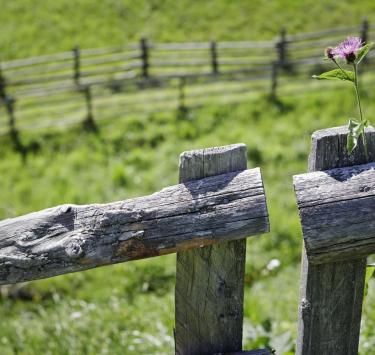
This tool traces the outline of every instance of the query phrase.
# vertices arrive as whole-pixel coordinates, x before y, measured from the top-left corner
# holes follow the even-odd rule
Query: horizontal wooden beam
[[[268,349],[259,349],[255,350],[251,350],[247,351],[245,350],[237,352],[223,353],[219,353],[213,355],[271,355],[275,353],[273,352],[272,352]]]
[[[294,185],[300,214],[305,245],[308,259],[313,263],[318,263],[356,259],[375,253],[375,163],[315,172],[294,176]]]
[[[264,190],[260,170],[257,168],[249,170],[214,176],[169,187],[148,196],[106,204],[84,205],[63,205],[0,222],[0,284],[7,284],[48,277],[110,264],[161,255],[212,244],[224,240],[232,240],[269,231],[269,223]]]

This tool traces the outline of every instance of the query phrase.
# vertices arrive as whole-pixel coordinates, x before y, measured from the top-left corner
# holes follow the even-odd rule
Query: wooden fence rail
[[[180,165],[180,184],[168,187],[152,195],[113,203],[81,206],[75,205],[64,205],[0,222],[0,284],[18,283],[136,259],[145,258],[177,252],[176,311],[176,354],[217,354],[221,353],[259,355],[271,355],[269,350],[242,351],[242,336],[245,248],[247,236],[269,232],[269,225],[267,208],[260,168],[246,170],[246,145],[240,144],[227,146],[182,153]]]

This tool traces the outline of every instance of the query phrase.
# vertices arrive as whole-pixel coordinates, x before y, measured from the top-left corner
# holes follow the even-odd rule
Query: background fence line
[[[365,20],[358,26],[342,27],[310,33],[288,35],[285,29],[281,29],[279,36],[275,40],[263,41],[221,41],[174,43],[154,43],[142,37],[139,42],[116,47],[85,49],[74,47],[72,51],[0,62],[0,134],[8,133],[17,129],[26,129],[59,125],[69,121],[73,123],[83,121],[86,127],[94,127],[94,120],[106,117],[99,111],[115,101],[118,107],[131,107],[127,101],[128,93],[134,94],[161,87],[166,89],[165,102],[176,108],[186,107],[186,100],[189,94],[184,88],[188,85],[198,88],[208,84],[232,81],[253,83],[256,91],[260,90],[260,82],[263,86],[262,90],[268,92],[272,99],[276,99],[281,76],[290,75],[305,78],[318,70],[325,70],[322,55],[324,46],[333,45],[348,35],[359,35],[365,43],[375,35],[375,26]],[[210,90],[200,90],[199,94],[192,92],[192,97],[210,96]],[[375,52],[368,55],[367,65],[372,65]],[[43,113],[47,116],[43,126],[39,120]],[[224,87],[222,94],[228,93]],[[116,94],[116,100],[111,98]],[[168,90],[174,92],[169,95]]]

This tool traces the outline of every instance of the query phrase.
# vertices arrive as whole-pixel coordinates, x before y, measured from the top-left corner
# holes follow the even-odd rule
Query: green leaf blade
[[[314,75],[313,78],[320,80],[335,80],[348,81],[354,83],[355,81],[355,76],[353,71],[343,70],[339,69],[335,69],[330,71],[322,73],[323,74],[318,75]]]
[[[360,122],[352,118],[350,118],[348,124],[347,147],[349,154],[352,154],[353,150],[357,147],[358,143],[358,140],[360,136],[364,131],[364,127],[366,127],[368,121],[364,121]]]
[[[362,61],[371,49],[372,48],[374,43],[372,42],[365,45],[360,49],[359,50],[356,54],[357,55],[357,59],[356,60],[358,65],[361,61]]]

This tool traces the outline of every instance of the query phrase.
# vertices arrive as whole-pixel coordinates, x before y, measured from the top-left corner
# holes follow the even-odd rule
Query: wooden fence
[[[366,160],[362,143],[350,157],[346,148],[347,127],[340,127],[316,132],[312,136],[312,147],[309,159],[309,169],[310,173],[294,177],[294,183],[302,225],[304,240],[300,296],[298,338],[297,343],[297,355],[340,354],[358,354],[358,348],[365,279],[366,256],[375,252],[374,223],[375,200],[374,196],[375,129],[369,128],[366,133],[369,151],[369,161]]]
[[[166,188],[152,195],[103,205],[64,205],[0,222],[0,284],[23,282],[88,269],[94,267],[177,252],[176,291],[176,320],[175,337],[177,354],[200,354],[229,353],[260,355],[270,355],[267,349],[246,352],[242,352],[242,334],[245,254],[247,236],[268,232],[269,226],[267,207],[261,174],[259,168],[246,170],[247,161],[246,146],[242,144],[228,146],[188,152],[181,154],[180,167],[180,184]]]
[[[239,95],[242,91],[261,90],[269,92],[271,97],[276,98],[278,86],[282,85],[283,76],[292,74],[295,82],[298,77],[305,80],[311,73],[323,68],[322,57],[324,47],[335,44],[348,35],[360,35],[365,42],[374,37],[375,26],[365,21],[359,26],[337,28],[313,33],[288,35],[284,29],[276,39],[268,41],[258,41],[170,43],[154,43],[144,38],[138,43],[109,48],[83,49],[76,47],[68,52],[2,62],[0,66],[0,101],[3,105],[3,112],[0,111],[0,133],[13,132],[17,129],[31,129],[76,123],[84,120],[92,128],[94,120],[113,118],[116,114],[120,116],[130,112],[136,112],[150,101],[150,110],[168,109],[185,106],[188,95],[194,103],[200,104],[214,95]],[[230,81],[241,82],[247,81],[252,85],[231,90],[224,86],[219,90],[210,90],[207,84]],[[162,96],[136,97],[132,94],[146,91],[156,87],[155,93],[159,92],[161,87],[166,88],[166,94]],[[374,54],[370,53],[366,64],[371,64]],[[187,84],[191,89],[187,95],[186,90]]]
[[[0,285],[38,279],[121,262],[177,252],[175,300],[175,346],[177,354],[216,354],[220,353],[270,355],[270,349],[242,351],[244,277],[247,236],[269,232],[269,224],[266,198],[260,168],[246,170],[247,162],[246,145],[239,144],[186,152],[180,156],[180,184],[166,188],[153,195],[101,205],[65,205],[0,222]],[[301,219],[304,241],[302,264],[297,355],[339,355],[358,354],[358,348],[367,256],[375,251],[375,226],[374,222],[375,200],[375,129],[369,127],[366,133],[370,161],[366,160],[362,143],[350,157],[346,149],[347,127],[339,127],[313,133],[309,165],[310,173],[294,176],[294,185]]]

